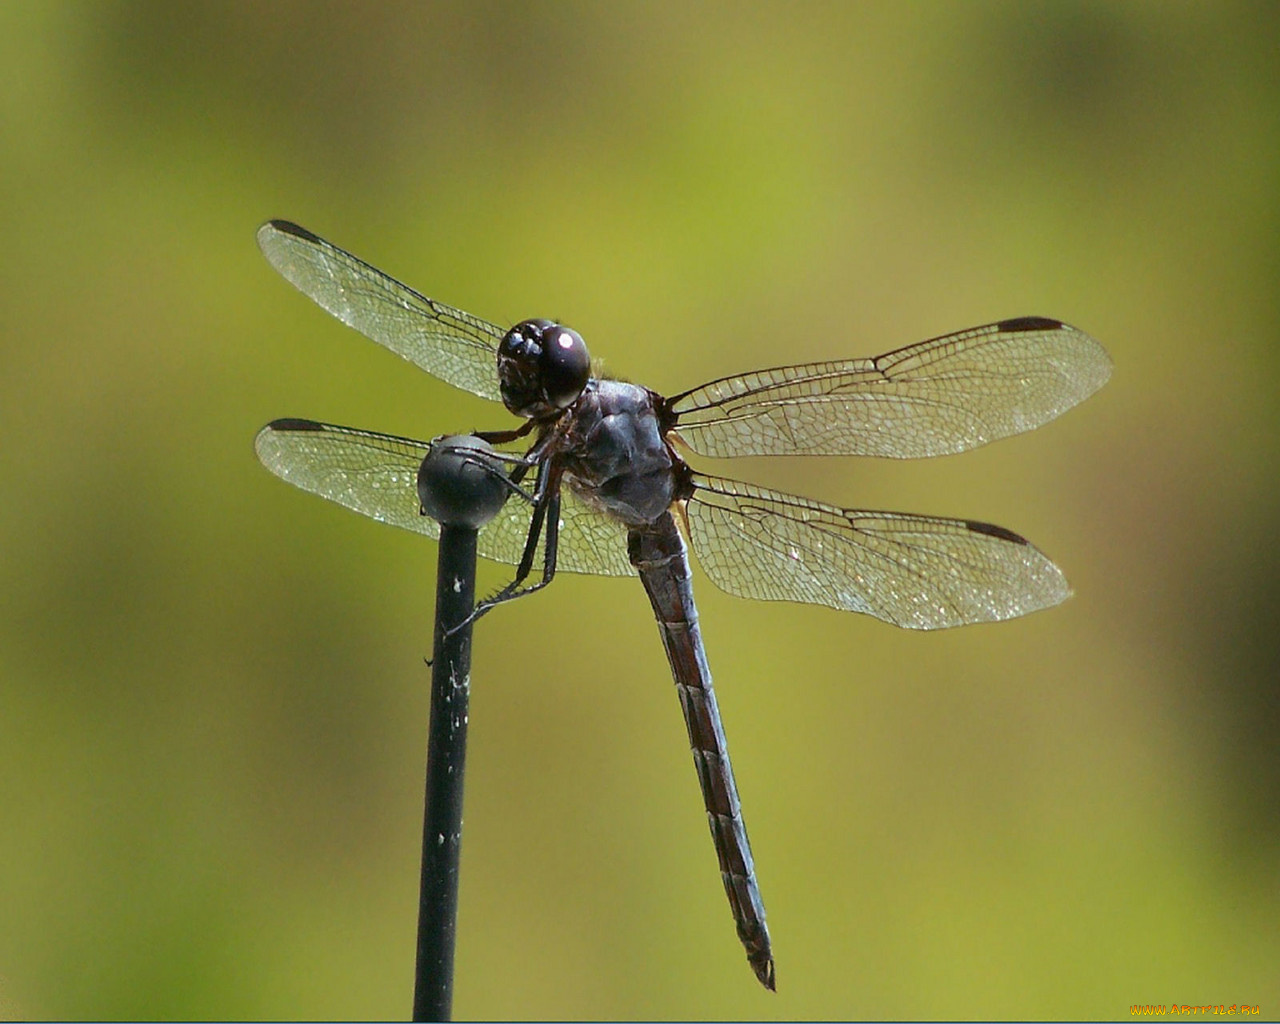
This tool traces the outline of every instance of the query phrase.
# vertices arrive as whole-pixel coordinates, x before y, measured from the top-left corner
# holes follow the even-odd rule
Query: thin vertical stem
[[[470,624],[451,632],[470,615],[474,604],[477,532],[474,528],[442,525],[439,549],[426,786],[413,1021],[450,1021],[451,1013],[457,914],[472,631]]]

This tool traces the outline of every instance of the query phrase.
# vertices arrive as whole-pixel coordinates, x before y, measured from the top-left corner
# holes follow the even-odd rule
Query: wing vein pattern
[[[479,396],[494,400],[501,400],[496,369],[496,348],[506,332],[497,326],[425,296],[303,228],[285,221],[271,221],[259,228],[258,244],[271,265],[290,283],[339,320],[440,379]]]
[[[379,521],[436,539],[439,526],[431,517],[421,515],[416,483],[417,471],[430,446],[427,442],[307,420],[290,419],[273,421],[259,432],[254,445],[262,465],[288,483]],[[635,574],[627,555],[625,526],[591,509],[566,488],[562,493],[558,571],[618,576]],[[509,565],[518,564],[525,546],[531,515],[530,506],[518,497],[509,498],[496,518],[479,532],[478,551],[483,557]],[[541,565],[543,546],[539,546],[536,565]]]
[[[773,368],[718,380],[670,399],[678,435],[700,454],[721,457],[749,455],[853,455],[912,458],[955,453],[1034,428],[1058,416],[1096,391],[1110,376],[1112,363],[1101,345],[1085,333],[1052,319],[1028,317],[977,327],[912,345],[878,357]]]
[[[905,628],[934,629],[1011,618],[1060,603],[1071,593],[1062,572],[1041,552],[1020,536],[999,527],[974,521],[899,513],[846,509],[737,482],[694,473],[694,490],[685,508],[693,548],[704,571],[721,590],[749,599],[793,601],[864,613]]]

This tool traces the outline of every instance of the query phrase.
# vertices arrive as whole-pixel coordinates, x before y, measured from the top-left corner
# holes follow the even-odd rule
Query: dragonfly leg
[[[494,594],[478,603],[470,615],[451,630],[450,634],[474,622],[497,605],[526,596],[544,588],[555,578],[560,512],[559,473],[556,469],[547,470],[545,465],[539,470],[539,479],[533,500],[534,510],[524,551],[513,580]],[[521,586],[531,573],[538,544],[546,527],[542,578],[528,586]]]
[[[522,438],[528,434],[536,423],[533,419],[527,419],[521,427],[502,431],[475,431],[473,435],[491,444],[507,444]]]

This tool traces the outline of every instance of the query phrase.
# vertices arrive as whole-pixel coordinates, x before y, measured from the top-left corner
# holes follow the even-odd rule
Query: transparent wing
[[[265,426],[256,437],[255,448],[262,465],[287,482],[379,521],[434,538],[439,536],[439,526],[432,518],[420,514],[416,484],[417,472],[431,445],[426,442],[306,420],[282,419]],[[625,528],[588,507],[566,488],[562,490],[561,521],[557,568],[562,571],[608,575],[630,575],[635,573],[628,560]],[[523,499],[513,498],[507,501],[496,518],[479,532],[478,551],[485,558],[512,565],[518,564],[524,550],[532,509]],[[542,547],[540,543],[535,572],[541,569]]]
[[[277,220],[264,224],[257,233],[258,244],[271,265],[294,286],[339,320],[442,380],[485,398],[500,400],[496,366],[496,348],[505,330],[424,296],[314,234],[287,221]]]
[[[706,574],[724,591],[747,598],[811,603],[867,614],[905,628],[933,629],[1012,618],[1061,603],[1071,592],[1061,571],[1025,539],[1003,528],[979,522],[896,513],[848,510],[727,480],[694,474],[694,491],[685,508],[693,548]]]
[[[959,452],[1042,425],[1085,399],[1108,381],[1113,365],[1102,346],[1088,335],[1059,321],[1034,316],[978,327],[926,341],[873,358],[775,368],[715,381],[670,399],[677,434],[695,451],[708,456],[843,454],[912,458]]]

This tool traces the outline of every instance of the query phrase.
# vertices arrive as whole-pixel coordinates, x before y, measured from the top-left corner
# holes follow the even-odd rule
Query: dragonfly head
[[[531,319],[517,324],[505,335],[498,349],[498,372],[503,402],[512,413],[528,418],[541,419],[553,416],[573,403],[584,390],[590,375],[590,357],[584,341],[576,331],[549,320]]]

